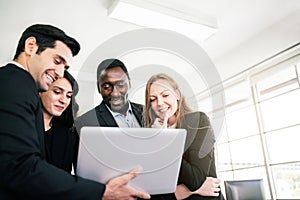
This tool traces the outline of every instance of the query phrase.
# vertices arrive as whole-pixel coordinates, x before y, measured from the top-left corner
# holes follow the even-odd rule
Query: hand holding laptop
[[[129,199],[135,199],[137,198],[150,199],[150,195],[146,193],[140,191],[133,188],[128,185],[129,181],[137,177],[141,171],[138,167],[127,174],[115,178],[109,181],[106,185],[106,189],[103,198],[103,200],[110,200]]]

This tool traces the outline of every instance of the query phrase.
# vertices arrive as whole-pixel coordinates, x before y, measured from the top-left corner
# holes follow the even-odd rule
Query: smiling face
[[[57,40],[54,48],[47,48],[39,54],[36,54],[38,47],[35,42],[35,37],[27,38],[27,45],[25,46],[27,55],[29,56],[26,62],[26,65],[30,74],[31,74],[36,82],[38,87],[40,91],[47,91],[53,82],[58,78],[63,77],[64,71],[69,65],[69,63],[72,57],[72,53],[70,49],[63,43]]]
[[[65,78],[59,78],[51,84],[48,91],[40,93],[41,100],[43,105],[43,112],[46,113],[51,116],[60,116],[65,109],[67,108],[71,101],[72,95],[72,87],[69,81]]]
[[[165,80],[160,79],[152,83],[149,90],[149,96],[150,104],[151,108],[154,112],[160,119],[164,119],[165,116],[168,115],[169,119],[175,117],[175,114],[178,109],[178,102],[179,96],[178,92],[173,89],[169,83]]]
[[[128,107],[128,98],[129,80],[126,74],[122,69],[121,67],[115,67],[107,69],[106,69],[100,80],[99,85],[100,83],[100,92],[102,96],[103,100],[107,106],[111,108],[113,111],[125,114]]]

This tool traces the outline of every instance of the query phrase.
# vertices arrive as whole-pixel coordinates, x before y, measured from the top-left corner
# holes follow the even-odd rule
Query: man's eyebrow
[[[62,55],[56,54],[54,55],[57,57],[65,63],[66,63],[66,59],[65,61],[64,57],[60,56]]]
[[[61,60],[63,60],[61,61],[65,64],[65,68],[66,70],[71,66],[67,65],[67,63],[65,59],[65,58],[58,54],[56,54],[57,57]]]
[[[100,85],[109,84],[110,85],[114,83],[110,82],[106,81],[107,82],[104,82]]]
[[[116,81],[106,81],[102,83],[102,85],[105,84],[114,84],[112,85],[119,83],[125,83],[128,81],[124,80],[118,80]]]

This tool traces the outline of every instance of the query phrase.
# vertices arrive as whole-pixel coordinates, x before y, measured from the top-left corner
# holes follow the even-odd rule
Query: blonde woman
[[[188,105],[186,100],[176,82],[169,76],[165,74],[156,74],[149,79],[146,86],[145,99],[145,126],[155,128],[183,128],[187,130],[187,136],[184,154],[182,158],[182,162],[179,175],[177,188],[175,194],[161,195],[157,195],[151,198],[156,199],[223,199],[222,195],[219,195],[220,191],[219,184],[220,184],[220,180],[216,178],[216,172],[214,154],[214,147],[215,139],[213,131],[211,127],[209,119],[205,113],[201,112],[193,112]]]

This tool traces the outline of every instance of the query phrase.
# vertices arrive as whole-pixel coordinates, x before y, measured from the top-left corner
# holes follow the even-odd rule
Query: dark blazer
[[[9,64],[0,68],[0,92],[1,96],[0,101],[0,192],[0,200],[27,199],[41,199],[46,200],[50,199],[63,200],[70,199],[74,200],[85,199],[101,199],[105,189],[105,185],[78,177],[73,177],[68,173],[46,162],[45,158],[44,143],[44,128],[43,119],[40,101],[36,84],[31,75],[26,71],[13,64]]]
[[[216,172],[214,152],[215,136],[208,117],[205,113],[201,112],[194,112],[185,115],[182,119],[181,127],[187,130],[187,136],[185,144],[185,151],[183,155],[178,181],[178,185],[183,184],[187,186],[190,191],[194,191],[198,189],[204,182],[208,176],[213,177],[217,177]],[[176,200],[175,194],[165,194],[163,195],[155,195],[150,199],[161,200]],[[198,195],[193,195],[187,198],[189,200],[202,200],[206,199],[212,200],[223,199],[222,193],[219,197],[205,197]]]
[[[102,100],[101,104],[90,110],[79,117],[77,119],[75,122],[76,127],[78,131],[84,126],[93,126],[114,127],[118,127],[118,125],[110,111],[108,109],[104,102]],[[133,112],[141,127],[143,126],[142,121],[143,109],[143,105],[135,103],[130,102],[132,109]]]
[[[207,177],[217,177],[216,169],[215,164],[214,149],[215,141],[216,143],[215,137],[210,121],[208,117],[205,113],[201,112],[194,112],[188,114],[183,117],[181,127],[187,130],[187,136],[185,146],[185,151],[183,157],[178,180],[178,184],[183,184],[187,186],[191,191],[195,191],[203,184]],[[186,199],[190,200],[211,199],[223,199],[222,193],[219,197],[204,197],[197,195],[193,195]]]

